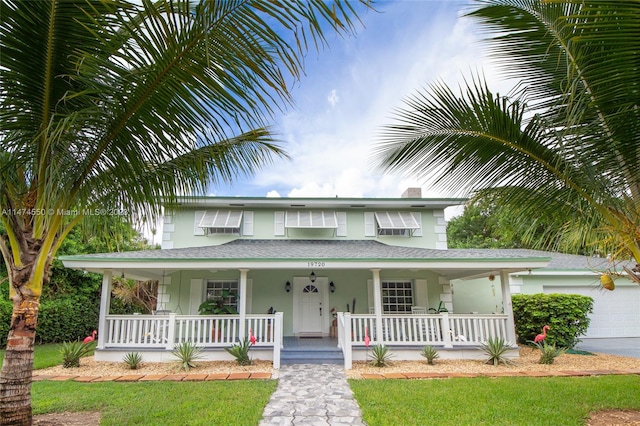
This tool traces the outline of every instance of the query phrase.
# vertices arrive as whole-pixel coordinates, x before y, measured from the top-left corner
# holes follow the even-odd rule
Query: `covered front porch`
[[[342,354],[345,368],[350,369],[353,361],[365,360],[369,349],[364,343],[387,345],[397,360],[421,359],[420,352],[426,345],[435,346],[445,358],[476,358],[481,356],[480,345],[491,337],[501,337],[512,344],[516,341],[511,304],[509,273],[545,266],[549,260],[540,258],[501,258],[492,253],[452,251],[393,247],[371,242],[282,241],[253,243],[246,249],[241,241],[234,244],[194,249],[174,249],[102,255],[72,256],[62,259],[66,266],[103,273],[103,280],[96,359],[117,362],[128,352],[140,352],[147,361],[174,361],[171,351],[178,343],[191,342],[204,349],[205,360],[233,360],[224,349],[240,342],[251,334],[257,339],[251,350],[253,359],[272,360],[274,368],[279,368],[288,337],[333,337],[335,346]],[[158,309],[151,315],[114,315],[110,313],[111,282],[113,276],[159,280]],[[490,307],[464,305],[464,310],[456,311],[453,284],[457,279],[493,277],[502,292]],[[226,286],[230,286],[236,296],[226,302],[238,310],[234,315],[198,315],[198,305]],[[299,260],[300,253],[309,253],[310,260]],[[258,244],[262,250],[250,252]],[[493,289],[493,281],[486,287]]]

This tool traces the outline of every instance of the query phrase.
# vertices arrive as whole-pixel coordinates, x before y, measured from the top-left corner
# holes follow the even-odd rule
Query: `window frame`
[[[381,281],[382,305],[383,314],[411,314],[411,309],[414,304],[415,292],[413,280],[406,280],[398,279],[396,280],[385,280]],[[402,306],[402,310],[397,309]],[[395,307],[395,309],[390,308]]]

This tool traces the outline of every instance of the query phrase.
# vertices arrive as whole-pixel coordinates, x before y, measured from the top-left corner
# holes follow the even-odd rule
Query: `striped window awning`
[[[285,218],[285,228],[309,228],[332,229],[338,228],[338,223],[336,213],[333,211],[287,211]]]
[[[243,211],[229,210],[207,210],[200,221],[199,228],[240,228]]]
[[[379,229],[419,229],[420,225],[419,224],[411,212],[375,212],[376,221],[377,221]]]

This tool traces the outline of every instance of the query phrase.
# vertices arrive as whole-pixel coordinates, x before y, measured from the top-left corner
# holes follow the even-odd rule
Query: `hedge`
[[[534,340],[535,336],[541,333],[544,325],[550,325],[546,341],[559,347],[572,348],[580,341],[579,337],[586,334],[590,321],[588,316],[593,310],[593,301],[591,297],[574,294],[514,294],[512,300],[516,332],[518,339],[518,343],[529,344]]]

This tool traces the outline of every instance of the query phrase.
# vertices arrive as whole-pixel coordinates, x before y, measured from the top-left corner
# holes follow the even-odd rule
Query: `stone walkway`
[[[296,425],[314,426],[327,425],[365,425],[362,419],[360,409],[347,382],[342,365],[320,365],[298,364],[282,366],[278,374],[278,386],[264,410],[260,426],[268,426],[277,425],[281,426]]]

